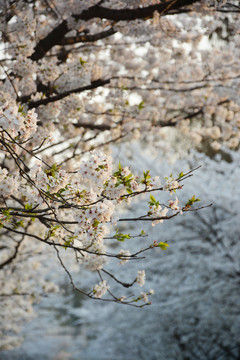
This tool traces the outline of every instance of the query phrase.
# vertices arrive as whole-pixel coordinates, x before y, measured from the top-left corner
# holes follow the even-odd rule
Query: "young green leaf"
[[[140,110],[144,108],[144,101],[141,101],[138,106],[139,111]]]
[[[159,242],[158,245],[162,250],[168,250],[166,249],[170,246],[168,244],[163,242]]]
[[[191,207],[195,202],[200,201],[202,200],[199,199],[194,197],[196,196],[194,194],[193,197],[190,199],[188,201],[185,205],[187,207]]]
[[[178,176],[179,179],[181,179],[184,175],[183,171],[181,171],[181,172]]]

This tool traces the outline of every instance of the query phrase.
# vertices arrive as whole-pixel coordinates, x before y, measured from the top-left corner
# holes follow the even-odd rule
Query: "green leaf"
[[[65,250],[66,250],[68,246],[72,245],[72,240],[66,240],[64,243]]]
[[[200,201],[202,200],[199,199],[194,197],[196,196],[194,194],[193,197],[190,199],[188,201],[185,205],[187,207],[191,207],[195,202]]]
[[[150,174],[149,176],[150,170],[145,171],[147,172],[143,172],[144,178],[145,179],[150,179],[151,178]]]
[[[25,113],[24,110],[24,106],[20,105],[19,104],[18,111],[18,112],[22,114],[23,115],[27,115],[26,111]]]
[[[145,171],[147,172],[143,172],[143,179],[140,181],[142,184],[149,185],[150,183],[151,176],[149,175],[150,171],[150,170]]]
[[[150,200],[149,204],[150,206],[154,206],[158,207],[159,205],[159,201],[155,201],[157,200],[151,195],[150,196]]]
[[[168,244],[163,242],[159,242],[158,245],[162,250],[168,250],[166,249],[170,246]]]
[[[55,236],[55,230],[56,230],[61,227],[58,225],[55,226],[52,226],[50,230],[49,228],[48,235],[50,237]]]
[[[155,198],[151,195],[150,196],[150,200],[155,203],[156,202]]]
[[[144,101],[141,101],[139,105],[138,106],[139,111],[140,110],[144,108]]]
[[[24,222],[22,221],[18,221],[14,224],[14,228],[16,229],[20,226],[24,227]]]
[[[119,228],[118,230],[117,228],[116,233],[113,237],[117,239],[117,240],[122,242],[126,240],[124,239],[130,239],[130,234],[127,234],[119,233]]]
[[[59,167],[55,162],[50,169],[45,169],[44,171],[48,177],[50,176],[55,177],[56,173],[59,169]]]
[[[84,66],[84,64],[88,61],[84,61],[80,56],[79,61],[82,66]]]
[[[98,226],[100,222],[96,219],[95,219],[93,223],[93,228],[96,228]]]
[[[6,216],[6,219],[9,220],[10,220],[12,216],[10,214],[9,210],[4,209],[0,211],[2,212],[1,213]]]
[[[183,170],[179,175],[178,177],[179,179],[183,177],[184,175]]]
[[[132,192],[131,188],[126,188],[126,191],[130,194],[132,194]]]
[[[29,205],[28,203],[26,204],[25,205],[25,209],[27,210],[31,210],[32,208],[32,204]]]

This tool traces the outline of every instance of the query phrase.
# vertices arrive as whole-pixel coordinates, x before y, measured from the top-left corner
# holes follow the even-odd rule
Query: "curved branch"
[[[101,271],[105,273],[112,278],[118,283],[122,285],[124,287],[128,288],[132,286],[133,286],[136,281],[136,278],[133,282],[132,280],[132,283],[126,283],[119,280],[111,273],[106,270],[102,268]]]
[[[118,22],[119,21],[129,21],[139,19],[146,19],[152,17],[154,12],[157,11],[162,15],[165,15],[180,9],[184,12],[183,7],[191,5],[194,3],[199,2],[199,0],[169,0],[160,3],[160,4],[151,5],[144,7],[133,8],[117,9],[113,9],[105,7],[99,6],[93,6],[86,10],[84,10],[81,14],[73,16],[77,19],[88,20],[95,18],[98,18],[110,20]]]
[[[0,264],[0,269],[2,269],[7,265],[13,261],[17,256],[20,244],[21,244],[24,239],[24,235],[23,234],[22,238],[17,244],[14,250],[14,252],[7,260]]]
[[[72,16],[77,20],[90,20],[94,18],[106,19],[111,20],[116,22],[123,21],[127,21],[139,19],[145,19],[153,16],[154,11],[158,11],[162,16],[171,13],[177,10],[181,10],[181,12],[185,12],[182,8],[193,4],[194,3],[199,2],[199,0],[172,0],[168,1],[164,1],[159,4],[147,6],[148,7],[129,9],[131,8],[123,9],[112,9],[100,6],[99,4],[92,6],[78,14]],[[36,61],[44,57],[47,52],[53,47],[61,42],[64,37],[71,29],[68,29],[67,20],[64,20],[43,39],[36,45],[34,53],[30,57],[31,60]]]

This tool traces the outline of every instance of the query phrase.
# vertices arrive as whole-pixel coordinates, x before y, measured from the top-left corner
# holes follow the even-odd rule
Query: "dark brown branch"
[[[63,38],[65,39],[60,39],[58,45],[69,45],[81,42],[94,42],[101,39],[108,37],[116,33],[117,31],[113,28],[109,28],[111,29],[94,34],[89,34],[79,35],[71,37]]]
[[[14,250],[14,252],[7,260],[0,264],[0,269],[2,269],[7,265],[13,261],[17,256],[20,244],[21,244],[24,239],[24,235],[23,234],[22,238],[17,244]]]
[[[165,15],[173,11],[181,9],[186,6],[192,5],[194,3],[199,2],[199,0],[171,0],[169,1],[165,1],[155,5],[150,5],[146,7],[131,8],[121,9],[114,9],[98,6],[93,6],[86,10],[84,10],[81,14],[73,16],[77,19],[81,19],[86,21],[91,19],[96,18],[106,19],[118,22],[119,21],[129,21],[139,19],[146,19],[152,17],[154,12],[157,11],[162,15]]]
[[[42,99],[35,101],[30,101],[28,104],[29,109],[34,108],[36,108],[41,105],[45,105],[62,99],[68,96],[73,93],[79,93],[88,90],[94,89],[105,85],[110,83],[110,79],[103,80],[101,79],[99,80],[98,80],[91,82],[91,84],[85,86],[70,90],[60,94],[47,98]],[[24,99],[25,101],[27,100],[25,99]]]
[[[142,216],[135,218],[123,218],[118,220],[118,222],[122,221],[126,222],[127,221],[155,221],[164,220],[168,220],[178,215],[180,213],[179,211],[174,214],[169,216],[154,217],[150,217],[147,215]]]
[[[19,293],[15,292],[17,293],[4,293],[0,294],[0,297],[5,297],[20,296],[33,296],[33,294],[31,293]]]
[[[132,286],[133,286],[136,281],[136,279],[131,283],[126,283],[119,280],[111,273],[106,270],[102,268],[101,271],[102,271],[112,278],[118,283],[122,285],[124,287],[128,288]]]
[[[154,11],[158,11],[162,16],[171,13],[177,10],[185,11],[181,8],[194,4],[193,3],[199,2],[199,0],[171,0],[169,1],[161,2],[160,4],[152,5],[146,7],[140,8],[128,9],[112,9],[100,6],[98,4],[91,7],[83,11],[79,14],[72,16],[77,20],[84,20],[86,21],[95,18],[106,19],[111,20],[116,22],[121,21],[127,21],[139,19],[145,19],[153,16]],[[54,29],[43,39],[36,45],[34,53],[30,57],[34,62],[44,57],[47,52],[53,47],[61,42],[64,37],[69,31],[66,20],[65,20]]]
[[[97,300],[109,302],[114,302],[118,303],[135,307],[143,307],[150,304],[147,304],[137,305],[133,303],[135,301],[122,301],[115,296],[109,291],[108,292],[112,297],[114,299],[104,298],[99,298],[95,297],[93,291],[88,292],[88,293],[82,290],[77,286],[76,285],[70,272],[67,268],[63,262],[63,260],[61,259],[59,251],[57,247],[55,246],[54,245],[55,251],[56,249],[58,259],[62,267],[66,273],[74,290],[92,299]],[[103,281],[99,271],[98,271],[101,281]],[[116,280],[116,277],[115,280],[118,282],[120,282]]]
[[[89,123],[79,122],[75,124],[72,124],[73,126],[77,128],[81,128],[81,127],[86,129],[95,130],[105,131],[106,130],[111,130],[111,126],[110,125],[102,124],[97,125],[99,124]]]
[[[62,39],[64,38],[65,34],[69,31],[67,25],[67,21],[65,20],[60,24],[45,37],[44,39],[40,40],[38,44],[36,45],[34,53],[30,56],[31,60],[36,61],[44,57],[46,53]]]
[[[104,256],[114,258],[121,259],[125,258],[129,260],[139,260],[144,258],[142,257],[137,257],[135,254],[131,255],[118,254],[106,253],[97,252],[88,250],[87,248],[80,248],[73,245],[67,245],[58,243],[50,242],[48,241],[49,237],[45,238],[46,239],[41,238],[38,236],[33,234],[10,228],[4,225],[3,228],[11,232],[18,234],[24,235],[35,239],[48,245],[52,246],[56,246],[64,249],[69,248],[75,250],[79,252],[85,252],[91,254],[100,256]],[[144,251],[146,250],[142,250],[138,252],[138,254]]]

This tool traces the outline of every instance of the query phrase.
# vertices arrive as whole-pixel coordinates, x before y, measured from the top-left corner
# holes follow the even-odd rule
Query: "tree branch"
[[[17,244],[14,250],[14,252],[7,260],[0,264],[0,269],[2,269],[7,265],[13,261],[17,256],[20,244],[21,244],[24,239],[24,235],[23,234],[22,238]]]
[[[185,11],[181,8],[194,4],[193,3],[199,2],[199,0],[170,0],[162,3],[141,8],[128,9],[112,9],[100,6],[98,4],[88,8],[88,9],[83,11],[79,14],[72,16],[77,20],[90,20],[94,18],[106,19],[111,20],[116,22],[123,21],[127,21],[139,19],[145,19],[153,16],[153,12],[158,11],[162,15],[168,14],[176,10]],[[53,47],[61,42],[64,37],[70,30],[67,25],[67,21],[65,19],[43,39],[36,45],[34,53],[30,57],[31,60],[36,61],[44,57],[47,52]]]
[[[74,89],[72,89],[63,93],[50,97],[42,99],[35,101],[31,101],[28,103],[28,107],[29,109],[38,107],[41,105],[46,105],[49,103],[51,103],[62,99],[68,96],[73,93],[79,93],[88,90],[94,89],[98,87],[103,86],[110,83],[110,79],[107,79],[105,80],[100,79],[92,82],[91,83],[91,84],[81,87]],[[27,100],[27,97],[24,97],[24,102],[28,101]],[[22,102],[22,100],[20,97],[20,101]]]
[[[117,32],[113,27],[109,29],[105,31],[104,31],[94,34],[90,34],[78,35],[61,39],[59,41],[58,45],[69,45],[74,44],[80,42],[94,42],[101,39],[108,37],[116,33]]]

